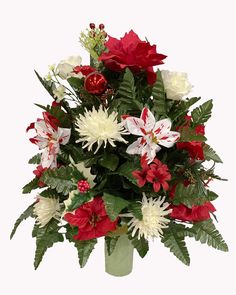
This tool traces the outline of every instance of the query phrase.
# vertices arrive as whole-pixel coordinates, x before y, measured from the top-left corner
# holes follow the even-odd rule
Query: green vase
[[[108,254],[107,248],[105,243],[105,271],[109,274],[115,276],[125,276],[131,273],[133,266],[133,254],[134,248],[131,242],[126,234],[124,234],[119,237],[114,250],[110,256]]]

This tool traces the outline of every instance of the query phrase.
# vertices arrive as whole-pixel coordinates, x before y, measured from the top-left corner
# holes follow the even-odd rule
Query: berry
[[[94,23],[90,23],[89,25],[90,29],[94,30],[95,28],[95,24]]]
[[[80,180],[79,182],[78,180],[77,187],[80,193],[84,193],[88,191],[90,188],[90,187],[89,183],[85,180]]]
[[[104,24],[100,24],[99,27],[100,30],[104,30],[105,27]]]

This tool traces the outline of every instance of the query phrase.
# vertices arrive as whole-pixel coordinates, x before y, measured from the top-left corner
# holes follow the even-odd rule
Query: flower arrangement
[[[17,220],[11,234],[12,238],[19,224],[26,218],[31,217],[35,219],[32,235],[36,238],[35,269],[39,266],[46,251],[56,243],[67,240],[75,246],[78,252],[80,266],[84,267],[99,237],[105,237],[106,272],[119,276],[128,274],[132,269],[133,248],[143,257],[147,254],[149,242],[156,238],[187,266],[191,262],[184,238],[189,237],[223,251],[228,251],[228,247],[215,227],[214,222],[216,210],[212,202],[219,196],[208,188],[213,179],[224,180],[214,173],[215,163],[222,163],[221,159],[205,140],[205,124],[211,116],[213,102],[209,100],[194,108],[200,97],[186,98],[192,88],[186,74],[162,70],[154,71],[153,67],[162,64],[166,56],[157,52],[156,46],[141,40],[132,30],[119,40],[107,35],[103,25],[90,24],[89,30],[81,33],[80,42],[90,55],[90,65],[84,65],[80,56],[72,56],[56,65],[50,66],[48,75],[43,78],[36,72],[37,77],[53,99],[51,104],[46,106],[37,104],[43,111],[41,117],[29,125],[26,132],[32,132],[31,141],[40,151],[28,161],[38,166],[33,170],[34,178],[23,189],[23,194],[27,194],[34,190],[39,190],[36,199],[22,214]],[[205,165],[206,161],[212,161],[212,166]]]

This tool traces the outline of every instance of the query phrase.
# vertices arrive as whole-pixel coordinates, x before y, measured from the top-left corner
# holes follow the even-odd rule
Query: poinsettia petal
[[[69,128],[62,128],[58,127],[58,135],[59,143],[63,145],[67,144],[70,138],[71,133],[71,129]]]
[[[127,153],[132,155],[135,154],[141,154],[143,149],[143,144],[141,143],[142,139],[143,138],[140,138],[134,142],[130,145],[128,147],[126,151]]]
[[[160,138],[158,144],[159,144],[165,147],[169,148],[173,146],[175,142],[177,142],[180,137],[180,133],[179,132],[171,131],[167,133],[167,134]]]
[[[132,134],[140,136],[143,136],[145,132],[145,129],[143,120],[139,118],[133,117],[129,117],[125,120],[126,124],[126,127],[128,131]]]
[[[170,119],[168,118],[164,119],[163,119],[157,122],[156,123],[154,128],[154,132],[156,136],[158,139],[162,136],[169,132],[171,128],[171,126],[172,124]]]
[[[147,108],[146,107],[142,110],[141,117],[140,117],[143,121],[145,126],[145,130],[146,132],[150,132],[154,128],[155,124],[156,121],[154,116],[151,111]]]

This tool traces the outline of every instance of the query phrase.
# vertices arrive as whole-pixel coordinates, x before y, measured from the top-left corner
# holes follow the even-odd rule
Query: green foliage
[[[192,234],[191,232],[189,236],[190,236],[194,237],[196,241],[200,241],[202,243],[207,243],[209,247],[210,246],[211,246],[216,249],[227,252],[228,251],[228,247],[223,238],[219,232],[215,227],[214,222],[210,219],[205,221],[199,222],[194,224],[192,228]]]
[[[35,269],[37,269],[42,260],[43,257],[48,248],[52,247],[56,242],[63,242],[64,240],[63,236],[62,234],[58,232],[59,228],[57,224],[58,222],[57,220],[53,219],[46,225],[46,226],[37,228],[36,237],[36,249],[35,254],[34,265]]]
[[[198,107],[193,110],[191,114],[193,121],[193,122],[195,126],[201,124],[202,124],[208,121],[208,120],[211,116],[211,114],[213,106],[212,99],[207,101]]]
[[[174,104],[174,108],[171,109],[171,113],[168,114],[168,115],[172,120],[173,122],[180,118],[180,117],[185,116],[188,112],[190,107],[201,99],[201,97],[191,97],[193,98],[188,98],[179,102],[178,103],[177,101],[178,105]]]
[[[77,187],[75,183],[74,183],[72,178],[74,169],[72,167],[68,166],[67,167],[61,166],[60,168],[53,170],[46,170],[40,180],[44,182],[46,184],[53,189],[56,189],[57,192],[66,195],[72,190]]]
[[[56,199],[54,198],[58,199],[60,198],[60,194],[54,189],[48,188],[44,190],[45,191],[40,192],[40,196],[44,197],[45,198],[52,198]]]
[[[22,193],[25,194],[29,193],[33,190],[38,188],[38,185],[39,179],[36,177],[27,184],[23,187],[23,189]]]
[[[191,185],[185,186],[181,183],[179,183],[176,188],[174,199],[172,201],[174,205],[178,205],[182,203],[183,204],[190,208],[194,205],[201,205],[208,201],[213,201],[219,196],[212,191],[206,190],[206,194],[202,194],[199,190],[199,189],[198,185]]]
[[[181,138],[180,136],[179,142],[183,142],[200,141],[206,141],[206,137],[205,136],[200,134],[196,134],[196,132],[194,128],[186,127],[188,128],[184,127],[177,130],[180,132]]]
[[[71,77],[67,79],[67,81],[73,89],[78,90],[82,87],[83,87],[83,83],[82,79],[80,79],[76,77]]]
[[[12,239],[18,227],[21,223],[24,220],[30,217],[33,217],[33,212],[35,203],[34,203],[30,205],[19,217],[16,221],[14,225],[13,229],[10,235],[10,239]]]
[[[108,255],[110,256],[113,252],[116,246],[117,242],[119,238],[119,236],[115,236],[111,237],[109,236],[105,236],[105,239],[107,250]]]
[[[181,261],[185,264],[188,265],[190,264],[190,259],[188,251],[184,240],[184,236],[185,226],[180,224],[177,224],[173,222],[171,222],[167,228],[163,230],[163,236],[161,240],[164,245],[168,248],[169,248],[172,253]]]
[[[51,107],[49,111],[51,115],[55,117],[60,122],[59,127],[67,128],[71,128],[71,120],[68,114],[62,110],[60,106],[56,107]]]
[[[166,96],[163,82],[160,69],[159,71],[158,69],[157,73],[157,78],[152,90],[153,102],[153,107],[152,111],[153,111],[160,116],[165,116],[166,114],[167,109],[166,102]]]
[[[128,161],[126,162],[120,166],[116,172],[119,175],[124,177],[137,186],[138,186],[137,181],[134,177],[133,178],[132,172],[140,168],[139,165],[138,165],[133,162]]]
[[[142,204],[139,202],[133,202],[129,204],[128,208],[130,212],[134,215],[134,217],[140,220],[144,219],[143,218],[142,212],[141,207],[142,209]]]
[[[140,257],[144,258],[147,253],[149,249],[148,241],[143,237],[140,237],[140,239],[137,238],[137,236],[133,237],[130,235],[129,234],[129,239],[130,239],[134,247],[137,251],[140,256]]]
[[[115,171],[119,163],[119,157],[117,155],[110,153],[105,153],[99,161],[99,163],[101,166],[106,168],[112,171]]]
[[[103,200],[104,200],[107,213],[111,220],[114,221],[118,216],[122,209],[123,209],[128,206],[129,202],[128,201],[117,196],[112,195],[107,193],[104,193],[103,196]]]
[[[203,147],[204,156],[205,160],[213,160],[213,161],[218,163],[222,163],[222,160],[220,158],[212,148],[207,144],[206,143]]]
[[[83,268],[86,264],[90,255],[93,250],[96,243],[97,243],[97,239],[93,239],[84,241],[74,240],[73,236],[77,233],[77,229],[69,226],[67,226],[66,238],[71,242],[73,243],[77,250],[79,261],[80,267]]]
[[[37,154],[30,159],[29,158],[28,164],[40,164],[41,160],[41,153],[39,153]]]
[[[92,196],[93,196],[91,192],[83,193],[82,194],[78,192],[74,194],[72,200],[71,199],[71,204],[68,206],[67,211],[72,211],[78,208],[83,204],[91,200]]]
[[[53,82],[49,81],[47,81],[40,76],[37,71],[34,71],[37,77],[41,83],[51,96],[54,98],[53,90],[56,88]]]

